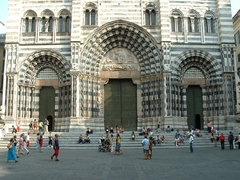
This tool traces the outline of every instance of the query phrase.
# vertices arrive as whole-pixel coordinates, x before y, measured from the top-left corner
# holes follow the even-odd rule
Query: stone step
[[[96,132],[92,134],[90,134],[91,143],[79,144],[77,143],[79,134],[83,134],[86,132],[75,132],[71,133],[67,132],[53,132],[53,136],[55,134],[59,134],[60,136],[60,144],[61,148],[66,149],[98,149],[99,144],[98,143],[99,138],[103,133],[105,136],[104,132]],[[164,135],[166,138],[166,144],[165,144],[154,146],[154,148],[185,148],[189,147],[188,140],[186,139],[184,144],[181,143],[180,146],[176,147],[175,145],[174,138],[175,132],[169,133],[167,133],[163,131],[164,132],[157,132],[153,135],[156,137],[158,135]],[[123,132],[125,133],[120,134],[122,140],[121,145],[122,148],[142,148],[141,143],[143,136],[136,135],[136,141],[134,142],[130,141],[130,136],[131,132],[129,131]],[[194,146],[197,147],[213,147],[216,145],[210,141],[210,137],[208,133],[206,131],[202,131],[203,136],[201,137],[196,137],[194,142]],[[0,148],[5,148],[9,141],[9,139],[13,137],[13,133],[8,133],[6,136],[0,139]],[[31,149],[35,149],[35,144],[36,134],[30,134],[30,139],[31,143],[30,147]],[[48,137],[45,133],[44,138],[43,148],[47,148],[48,142]],[[227,135],[230,132],[227,130],[223,131],[220,131]],[[19,136],[21,132],[20,132],[16,134]],[[219,142],[216,146],[220,146]],[[115,133],[114,136],[116,135]],[[227,142],[226,145],[227,147]]]

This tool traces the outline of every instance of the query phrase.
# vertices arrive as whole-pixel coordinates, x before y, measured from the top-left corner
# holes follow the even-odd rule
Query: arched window
[[[63,32],[63,17],[60,16],[58,20],[58,32]]]
[[[85,25],[90,25],[90,14],[89,10],[86,10],[85,15]]]
[[[35,32],[36,30],[36,18],[37,16],[35,12],[31,10],[29,10],[25,12],[24,17],[22,20],[23,20],[22,23],[22,32]]]
[[[173,11],[171,19],[171,28],[172,32],[183,32],[183,19],[181,15],[178,11]]]
[[[188,32],[199,32],[199,19],[196,17],[189,17],[188,20]]]
[[[41,32],[45,32],[45,29],[46,19],[47,18],[43,17],[42,20],[41,26],[42,24],[41,28]]]
[[[66,17],[65,28],[65,32],[70,32],[70,25],[71,27],[70,22],[70,17],[68,16]]]
[[[90,25],[95,25],[96,24],[95,21],[95,17],[96,15],[95,10],[92,10],[91,13],[91,20]]]
[[[195,32],[199,32],[199,18],[195,17],[194,20],[194,28],[195,26],[194,30],[195,28]]]
[[[188,32],[194,32],[192,30],[192,26],[191,19],[189,16],[188,21]]]
[[[212,14],[208,13],[205,15],[204,21],[205,31],[207,33],[214,33],[216,32],[215,25],[216,22],[214,16]]]
[[[172,16],[171,18],[171,28],[172,32],[175,32],[175,20]]]
[[[31,32],[35,32],[36,30],[36,20],[34,16],[32,19],[32,23],[31,26],[32,24],[31,28]]]
[[[49,27],[48,32],[53,32],[53,18],[51,17],[49,17]]]
[[[96,25],[97,23],[97,6],[93,3],[87,3],[85,6],[84,10],[85,18],[85,25]]]
[[[178,17],[178,32],[182,32],[182,28],[183,30],[182,25],[182,18],[180,17]]]
[[[151,11],[147,10],[146,9],[145,16],[146,25],[150,25],[150,12]]]
[[[156,25],[156,12],[157,11],[153,10],[151,12],[151,25]]]
[[[157,19],[156,15],[156,11],[155,8],[156,10],[155,4],[151,3],[149,3],[146,5],[145,16],[145,21],[146,25],[156,25],[156,20],[157,22],[156,18]]]
[[[25,27],[24,32],[29,32],[29,18],[26,18],[25,21]]]

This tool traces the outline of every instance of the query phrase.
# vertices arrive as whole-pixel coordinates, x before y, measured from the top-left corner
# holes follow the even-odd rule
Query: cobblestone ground
[[[63,180],[88,179],[92,180],[113,179],[132,179],[130,180],[163,179],[187,180],[190,179],[199,180],[206,179],[210,180],[223,179],[238,179],[240,170],[239,155],[240,151],[239,149],[231,150],[228,148],[224,150],[220,150],[220,147],[202,148],[194,148],[194,153],[189,153],[189,148],[178,148],[178,147],[171,149],[157,149],[153,150],[153,159],[149,160],[144,160],[142,149],[123,149],[123,155],[114,155],[113,153],[103,152],[99,152],[97,150],[68,150],[64,149],[60,150],[59,162],[49,159],[53,152],[53,149],[44,148],[42,153],[40,153],[36,150],[32,149],[28,155],[21,155],[18,163],[12,162],[6,163],[7,149],[0,149],[0,180],[6,180],[16,179],[21,180],[40,179]]]

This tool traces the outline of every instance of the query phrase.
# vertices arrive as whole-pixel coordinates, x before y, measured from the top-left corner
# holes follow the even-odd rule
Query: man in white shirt
[[[189,139],[190,148],[190,152],[193,153],[193,141],[194,139],[192,134],[191,132]]]
[[[142,141],[143,151],[145,155],[145,159],[148,159],[149,153],[149,148],[150,142],[146,135],[145,135],[144,139]]]

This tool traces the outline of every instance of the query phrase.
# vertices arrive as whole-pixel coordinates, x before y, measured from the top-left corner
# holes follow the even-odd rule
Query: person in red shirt
[[[224,149],[225,147],[224,143],[225,141],[225,137],[223,133],[221,133],[221,136],[220,134],[219,138],[221,145],[221,149]]]

